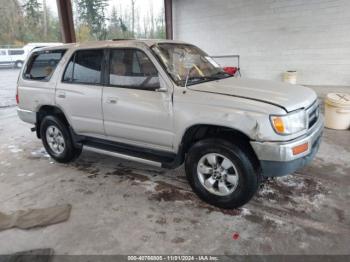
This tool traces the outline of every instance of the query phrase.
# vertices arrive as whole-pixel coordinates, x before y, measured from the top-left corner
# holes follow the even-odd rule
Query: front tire
[[[58,162],[63,163],[67,163],[72,161],[80,155],[82,148],[78,148],[74,147],[74,144],[67,126],[62,120],[57,117],[53,116],[46,116],[42,121],[40,127],[40,133],[42,140],[44,146],[49,155]]]
[[[249,150],[245,150],[240,146],[222,139],[215,139],[214,138],[200,141],[193,145],[189,151],[186,159],[185,166],[187,178],[194,192],[203,200],[215,206],[222,208],[230,209],[239,207],[247,203],[254,195],[259,188],[260,175],[256,166],[254,166],[255,161]]]

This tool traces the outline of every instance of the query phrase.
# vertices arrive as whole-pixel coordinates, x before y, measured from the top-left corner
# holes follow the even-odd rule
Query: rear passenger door
[[[104,132],[102,110],[101,100],[102,96],[102,90],[103,76],[102,71],[104,56],[104,49],[90,49],[86,50],[79,50],[74,53],[67,65],[63,75],[62,82],[57,85],[56,90],[56,103],[65,113],[76,133],[89,136],[104,136]]]
[[[66,49],[57,49],[53,50],[37,51],[32,53],[25,66],[21,77],[18,83],[19,87],[18,89],[19,101],[22,109],[38,110],[43,105],[50,105],[54,104],[55,98],[55,87],[57,82],[57,78],[60,72],[57,71],[57,66],[60,62],[66,52]]]
[[[104,123],[106,135],[115,140],[139,146],[143,146],[161,150],[171,151],[173,139],[172,124],[172,106],[171,99],[172,91],[162,79],[153,63],[143,50],[129,48],[127,49],[121,48],[119,49],[110,49],[107,82],[103,92],[103,103]],[[163,92],[159,92],[159,87],[163,87]]]

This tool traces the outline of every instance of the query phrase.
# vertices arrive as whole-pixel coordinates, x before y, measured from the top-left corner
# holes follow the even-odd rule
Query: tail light
[[[19,104],[19,95],[18,90],[20,78],[20,73],[18,76],[16,88],[16,102],[18,106]]]
[[[16,93],[16,100],[17,106],[19,103],[19,97],[18,90],[18,86],[17,84]]]

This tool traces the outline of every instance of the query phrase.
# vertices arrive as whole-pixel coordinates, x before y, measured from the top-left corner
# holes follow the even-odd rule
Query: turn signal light
[[[282,118],[278,117],[274,117],[276,118],[273,118],[273,122],[275,129],[278,133],[284,133],[285,130],[284,125]]]
[[[302,144],[292,148],[293,155],[297,155],[307,151],[309,147],[308,143],[303,143],[305,144]]]

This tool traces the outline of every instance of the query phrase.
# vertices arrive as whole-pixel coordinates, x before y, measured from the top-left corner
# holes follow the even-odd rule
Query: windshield
[[[169,74],[176,83],[182,86],[195,84],[208,81],[216,80],[224,78],[231,77],[231,75],[226,73],[211,57],[197,47],[192,45],[184,44],[164,43],[160,43],[153,46],[152,49]]]

